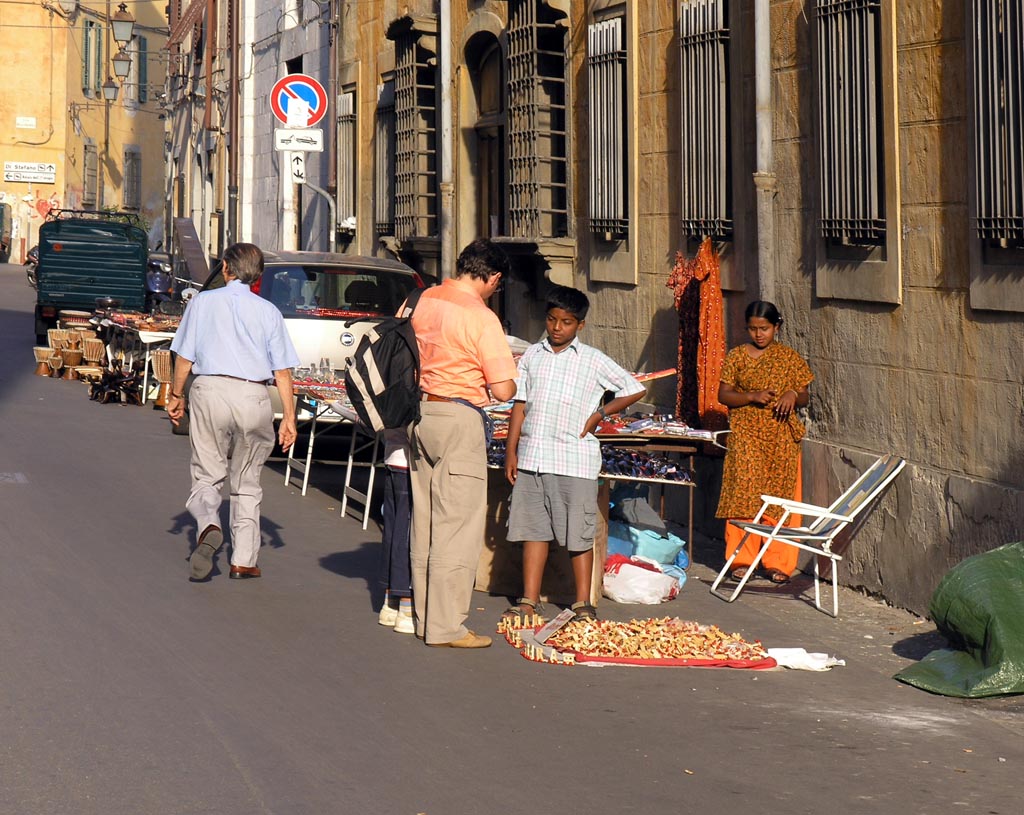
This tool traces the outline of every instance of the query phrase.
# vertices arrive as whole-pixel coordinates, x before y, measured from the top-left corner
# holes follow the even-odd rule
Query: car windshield
[[[262,278],[259,294],[277,305],[285,317],[383,316],[395,314],[410,291],[417,286],[413,275],[399,272],[353,269],[331,266],[301,265],[268,265]]]

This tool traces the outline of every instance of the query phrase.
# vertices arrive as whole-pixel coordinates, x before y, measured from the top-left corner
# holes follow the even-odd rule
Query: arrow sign
[[[299,184],[306,184],[306,179],[304,154],[298,153],[291,158],[291,166],[292,182]]]

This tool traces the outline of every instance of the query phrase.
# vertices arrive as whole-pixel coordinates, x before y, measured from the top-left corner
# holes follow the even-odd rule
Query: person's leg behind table
[[[216,379],[209,377],[198,377],[191,388],[189,398],[190,423],[189,436],[191,451],[191,490],[185,506],[197,522],[197,543],[190,562],[193,579],[205,579],[212,569],[212,557],[223,542],[220,514],[223,485],[228,473],[228,453],[233,433],[233,419],[230,405],[225,399]]]
[[[782,544],[771,544],[767,550],[759,566],[776,582],[784,582],[781,577],[775,578],[776,573],[789,577],[796,569],[799,552],[795,547]],[[748,569],[761,547],[764,540],[751,534],[747,539],[736,558],[733,568],[734,577],[740,569]],[[744,534],[742,530],[727,522],[725,531],[726,551],[727,557],[740,543]],[[798,454],[796,462],[796,479],[792,499],[796,501],[802,501],[802,456]],[[791,515],[787,520],[787,526],[799,526],[802,522],[802,515]],[[761,518],[761,523],[774,525],[778,519],[766,515]],[[753,519],[736,519],[743,521],[750,521]]]
[[[428,644],[439,645],[476,640],[469,647],[483,647],[491,643],[489,638],[473,635],[463,624],[469,613],[476,572],[485,532],[487,491],[486,453],[482,421],[471,408],[451,403],[425,402],[422,407],[424,415],[417,427],[418,439],[433,462],[430,481],[430,541],[426,567],[426,624],[424,633]],[[414,542],[414,598],[418,610],[420,606],[415,576],[418,565],[415,556],[420,543]],[[419,517],[418,497],[421,490],[413,489],[413,517]],[[414,539],[420,533],[414,527]]]
[[[388,466],[386,475],[389,483],[386,502],[389,506],[384,515],[385,534],[388,539],[387,587],[391,602],[395,604],[396,615],[392,624],[396,633],[415,633],[411,585],[412,585],[410,548],[411,502],[410,476],[408,468]]]
[[[232,545],[231,566],[249,570],[256,566],[261,542],[260,509],[263,492],[260,481],[263,466],[273,449],[275,441],[272,406],[266,386],[253,383],[232,382],[235,391],[231,403],[236,429],[230,467],[230,482]]]

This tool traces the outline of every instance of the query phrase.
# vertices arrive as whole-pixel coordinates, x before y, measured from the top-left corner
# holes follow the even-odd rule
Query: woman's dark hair
[[[780,314],[776,306],[772,302],[758,300],[750,303],[747,307],[745,313],[745,320],[748,321],[752,318],[764,318],[772,325],[778,327],[783,323],[783,319]]]
[[[548,291],[546,298],[546,311],[550,312],[553,308],[558,308],[567,312],[581,322],[585,319],[589,309],[589,300],[585,293],[577,289],[565,286],[556,286]]]
[[[501,274],[505,278],[510,277],[511,265],[508,257],[502,248],[486,238],[478,238],[463,249],[457,260],[455,278],[467,276],[486,282],[495,274]]]

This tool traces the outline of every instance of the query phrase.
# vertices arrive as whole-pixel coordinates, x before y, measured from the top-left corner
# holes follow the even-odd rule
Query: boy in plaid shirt
[[[629,407],[646,393],[644,386],[601,351],[581,343],[576,336],[585,323],[590,301],[582,291],[558,285],[547,296],[546,338],[530,347],[520,359],[518,386],[510,419],[506,449],[506,476],[513,485],[507,540],[523,542],[524,592],[506,614],[539,614],[541,581],[552,539],[569,550],[575,583],[576,602],[571,605],[578,619],[596,619],[596,611],[590,602],[594,534],[597,520],[597,480],[601,467],[600,443],[593,433],[602,420]],[[604,394],[611,391],[615,397],[603,405]]]

